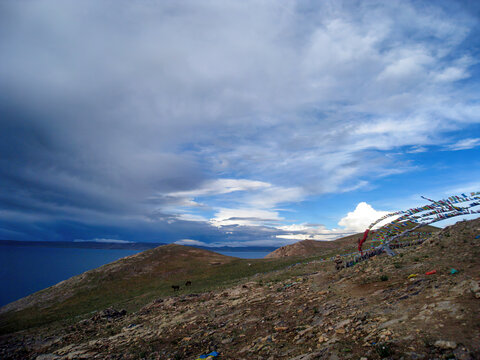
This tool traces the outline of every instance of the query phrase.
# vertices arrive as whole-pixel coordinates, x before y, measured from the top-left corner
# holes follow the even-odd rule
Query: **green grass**
[[[151,275],[158,273],[158,269],[154,269],[151,274],[145,274],[141,276],[131,276],[128,265],[113,276],[105,276],[104,272],[92,273],[87,276],[88,287],[83,283],[79,284],[74,292],[74,296],[45,308],[31,307],[15,312],[9,312],[0,316],[0,334],[10,333],[20,330],[59,322],[63,324],[75,322],[82,318],[89,317],[91,313],[112,306],[118,309],[124,308],[129,312],[135,311],[155,299],[175,295],[204,292],[229,287],[253,275],[270,272],[284,268],[299,261],[296,259],[236,259],[221,265],[211,265],[207,262],[178,258],[171,262],[161,264],[163,273],[173,272],[172,276],[155,276]],[[192,281],[192,286],[187,288],[183,286],[180,292],[173,293],[172,284],[184,284],[186,280]]]
[[[124,308],[129,312],[136,311],[153,300],[169,296],[203,292],[230,287],[236,284],[247,281],[260,281],[267,286],[269,282],[278,282],[313,271],[326,265],[326,263],[305,265],[306,263],[350,250],[350,246],[309,257],[292,257],[276,259],[236,259],[202,250],[196,254],[184,256],[188,248],[180,246],[168,246],[144,251],[141,257],[126,258],[113,263],[122,265],[113,270],[110,263],[94,271],[87,272],[85,278],[71,289],[75,295],[60,301],[51,301],[50,303],[0,315],[0,335],[34,327],[49,325],[53,326],[69,324],[90,317],[92,313],[112,306],[119,310]],[[174,293],[171,285],[182,285],[181,291]],[[188,279],[193,283],[189,288],[183,286]],[[52,289],[45,289],[36,294],[48,293]],[[224,264],[218,265],[209,264],[220,260]],[[292,268],[288,266],[302,263]]]

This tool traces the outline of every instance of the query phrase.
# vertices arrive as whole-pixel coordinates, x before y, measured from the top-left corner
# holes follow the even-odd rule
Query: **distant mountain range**
[[[124,243],[110,242],[84,241],[28,241],[6,240],[0,240],[0,246],[27,246],[44,247],[67,248],[96,249],[114,249],[137,250],[146,250],[155,248],[159,246],[166,245],[166,243],[148,242],[122,242]],[[221,247],[216,247],[194,246],[195,247],[216,252],[221,251],[235,252],[266,251],[274,251],[278,247],[227,247],[229,246]]]
[[[98,249],[117,249],[140,250],[148,250],[163,245],[167,245],[163,243],[129,242],[120,243],[112,242],[81,241],[28,241],[6,240],[0,240],[0,246],[26,246],[43,247],[66,248]]]

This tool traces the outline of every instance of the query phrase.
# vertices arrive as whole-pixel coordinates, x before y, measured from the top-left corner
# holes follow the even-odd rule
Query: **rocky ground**
[[[421,246],[399,249],[396,257],[381,255],[351,268],[335,271],[332,263],[315,261],[264,274],[259,274],[232,288],[196,294],[177,294],[155,300],[135,313],[106,309],[72,325],[33,329],[2,336],[0,340],[0,359],[197,359],[199,355],[215,350],[219,353],[219,359],[405,359],[480,359],[480,239],[475,239],[480,233],[480,219],[472,221],[462,221],[435,234]],[[424,275],[431,270],[437,270],[434,275]]]

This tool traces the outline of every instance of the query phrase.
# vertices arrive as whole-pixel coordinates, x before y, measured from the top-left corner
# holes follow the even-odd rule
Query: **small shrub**
[[[385,343],[381,343],[377,345],[375,349],[376,349],[377,354],[382,358],[384,358],[392,355],[393,353],[393,352],[389,344]]]
[[[428,347],[433,347],[434,341],[431,337],[427,336],[426,336],[422,338],[422,340],[425,346]]]
[[[388,281],[388,279],[389,279],[387,275],[382,275],[380,278],[381,281]]]

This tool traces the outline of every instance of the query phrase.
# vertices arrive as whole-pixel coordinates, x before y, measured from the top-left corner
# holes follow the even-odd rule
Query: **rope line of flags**
[[[391,244],[393,248],[420,244],[428,238],[426,236],[432,234],[429,232],[415,232],[420,228],[433,223],[458,216],[474,214],[480,214],[480,209],[472,209],[480,205],[480,192],[472,192],[468,195],[464,193],[460,196],[454,195],[444,199],[438,200],[433,200],[422,196],[422,198],[431,202],[423,206],[390,213],[383,216],[369,225],[364,234],[364,238],[359,240],[359,246],[358,251],[350,253],[339,255],[341,258],[350,257],[356,262],[369,258],[372,254],[376,255],[385,251],[390,256],[396,255],[389,245],[395,240],[395,245]],[[369,234],[373,234],[372,238],[366,243],[380,243],[377,245],[372,245],[367,255],[364,255],[361,247]],[[386,224],[375,230],[371,230],[379,223],[391,217],[400,215],[400,216]],[[412,239],[399,243],[398,240],[407,236],[419,236],[415,239]],[[328,261],[335,261],[336,257],[316,260],[321,262]]]
[[[421,196],[431,203],[407,210],[390,213],[378,219],[367,227],[366,234],[376,225],[382,221],[390,217],[400,215],[399,217],[374,231],[374,235],[371,241],[379,241],[382,248],[389,252],[389,244],[393,241],[405,236],[409,235],[418,229],[424,226],[453,217],[480,213],[479,209],[472,209],[480,205],[480,192],[471,192],[470,195],[464,193],[460,196],[456,195],[451,196],[445,199],[438,200],[434,200]]]

